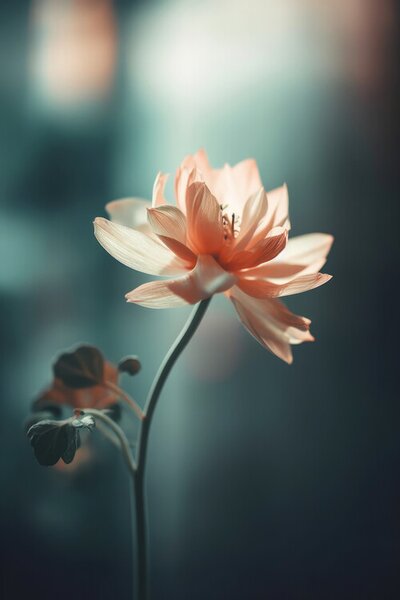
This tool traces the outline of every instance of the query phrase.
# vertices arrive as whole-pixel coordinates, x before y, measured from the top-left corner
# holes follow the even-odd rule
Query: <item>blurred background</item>
[[[396,335],[398,252],[397,212],[399,181],[397,144],[399,91],[396,57],[399,43],[398,10],[394,0],[202,0],[129,1],[125,0],[14,0],[0,7],[0,138],[1,450],[0,459],[1,597],[7,600],[27,598],[132,599],[129,487],[124,466],[117,452],[95,432],[70,468],[42,468],[36,462],[22,427],[32,401],[51,380],[51,364],[58,352],[81,341],[98,345],[113,362],[130,353],[139,354],[144,368],[136,378],[122,382],[136,398],[143,400],[160,360],[185,321],[189,310],[154,311],[124,303],[124,294],[149,278],[118,264],[94,240],[91,222],[111,199],[128,196],[150,197],[156,171],[173,172],[184,156],[204,146],[214,167],[256,157],[266,189],[288,183],[293,235],[317,231],[334,233],[336,240],[325,271],[335,276],[330,284],[286,302],[293,311],[311,317],[317,342],[294,348],[295,362],[289,367],[261,348],[243,329],[225,298],[215,298],[198,332],[170,378],[159,404],[151,433],[147,478],[151,547],[152,599],[280,599],[399,598],[400,577],[400,438]]]

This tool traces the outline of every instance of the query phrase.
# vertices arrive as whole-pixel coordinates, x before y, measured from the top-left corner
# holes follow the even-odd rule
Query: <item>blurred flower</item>
[[[118,384],[119,369],[111,363],[104,360],[102,355],[96,348],[89,346],[80,346],[74,352],[62,354],[53,366],[54,378],[51,386],[42,393],[35,403],[35,409],[42,409],[49,405],[68,405],[74,408],[90,408],[103,409],[116,403],[120,395],[118,388],[110,389]],[[105,384],[112,384],[108,388]]]
[[[97,385],[90,388],[71,388],[65,385],[60,378],[55,377],[50,387],[44,391],[36,402],[38,408],[47,404],[55,404],[68,405],[74,408],[92,408],[103,409],[117,402],[118,398],[117,393],[101,385]],[[105,378],[116,385],[118,381],[118,371],[116,367],[107,361],[105,364]]]
[[[102,218],[95,219],[95,235],[102,246],[115,258],[131,268],[153,275],[178,276],[177,278],[147,283],[126,294],[127,301],[153,308],[167,308],[196,303],[217,293],[223,293],[231,299],[244,326],[265,347],[288,363],[293,362],[290,345],[314,340],[309,331],[310,320],[293,314],[278,301],[277,297],[303,292],[320,286],[332,277],[318,272],[324,264],[333,240],[332,236],[325,234],[311,234],[287,240],[290,226],[288,216],[288,194],[286,185],[265,193],[255,160],[244,160],[232,168],[227,164],[221,169],[212,169],[203,150],[185,158],[175,177],[175,193],[177,206],[168,205],[163,194],[168,175],[159,173],[154,184],[152,205],[139,199],[115,201],[106,206],[112,221]]]

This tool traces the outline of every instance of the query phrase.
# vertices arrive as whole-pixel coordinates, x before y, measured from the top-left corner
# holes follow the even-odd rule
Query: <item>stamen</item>
[[[235,238],[239,231],[238,226],[239,218],[234,212],[230,216],[225,212],[222,212],[222,223],[224,230],[224,240],[229,242]],[[229,205],[223,206],[221,203],[220,207],[221,211],[224,211]]]

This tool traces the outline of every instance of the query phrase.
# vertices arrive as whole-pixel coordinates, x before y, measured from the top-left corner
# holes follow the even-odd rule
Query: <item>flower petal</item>
[[[196,253],[201,254],[214,254],[218,252],[223,244],[224,234],[220,207],[216,199],[211,193],[204,183],[196,182],[188,187],[186,199],[188,238],[191,246]]]
[[[307,265],[326,258],[334,240],[332,235],[320,233],[314,233],[290,238],[284,251],[279,257],[279,261],[287,263],[293,263]]]
[[[253,267],[273,259],[285,248],[287,240],[287,231],[282,228],[278,227],[273,229],[268,236],[260,241],[253,247],[249,249],[234,253],[232,258],[228,259],[224,266],[231,271],[237,271]]]
[[[268,192],[267,193],[267,209],[264,218],[260,220],[257,228],[256,228],[250,241],[247,249],[250,249],[256,245],[269,234],[274,228],[281,227],[288,231],[290,230],[290,224],[288,216],[288,195],[287,186],[285,185]]]
[[[326,234],[309,234],[289,239],[285,249],[275,258],[267,263],[256,266],[243,272],[244,276],[266,279],[274,283],[282,284],[291,281],[299,276],[303,276],[311,274],[316,274],[323,267],[326,262],[326,257],[329,251],[333,241],[333,237]]]
[[[217,198],[219,203],[227,207],[227,212],[242,215],[245,204],[248,198],[257,192],[262,186],[256,162],[252,159],[247,159],[232,167],[226,163],[222,169],[212,169],[208,175],[204,174],[204,178],[206,183],[212,192]]]
[[[267,218],[269,221],[269,228],[280,226],[290,231],[290,224],[288,214],[288,206],[289,202],[288,195],[288,189],[286,183],[284,185],[267,192],[268,206]]]
[[[331,279],[331,275],[320,273],[298,276],[287,283],[279,284],[257,278],[252,278],[240,277],[237,284],[240,289],[250,296],[257,298],[272,298],[292,295],[304,292],[319,287]]]
[[[235,286],[227,294],[232,301],[243,324],[259,343],[290,365],[293,359],[290,344],[297,344],[306,341],[313,341],[313,337],[309,331],[310,320],[303,317],[296,316],[277,300],[271,299],[257,300],[246,295]]]
[[[156,208],[157,207],[167,204],[164,194],[165,186],[169,175],[159,172],[156,177],[153,187],[152,200],[152,207]]]
[[[326,259],[319,260],[311,264],[306,266],[302,264],[294,264],[281,262],[276,259],[262,264],[255,267],[248,269],[242,271],[243,276],[264,279],[280,284],[288,282],[301,275],[305,275],[317,273],[323,267],[326,262]]]
[[[202,148],[196,154],[187,156],[180,167],[189,170],[196,168],[201,174],[204,181],[211,192],[223,206],[227,205],[229,208],[229,214],[233,212],[237,215],[241,215],[247,199],[261,188],[262,184],[256,161],[253,159],[247,159],[240,162],[233,167],[226,163],[223,168],[217,169],[212,169],[205,152]]]
[[[183,160],[181,164],[181,168],[185,168],[190,171],[195,168],[199,169],[204,177],[208,172],[213,170],[209,162],[208,157],[204,149],[202,148],[192,155],[187,155]]]
[[[137,198],[123,198],[108,203],[105,208],[109,215],[112,222],[134,228],[146,233],[150,231],[147,220],[147,210],[151,205],[149,201]]]
[[[257,192],[249,197],[244,207],[241,219],[240,231],[235,243],[235,251],[244,250],[252,239],[256,230],[267,211],[267,196],[263,187],[261,187]]]
[[[184,260],[187,264],[187,268],[191,269],[196,265],[197,256],[186,245],[181,243],[174,239],[164,236],[159,236],[159,238],[175,255]]]
[[[197,181],[201,182],[204,181],[201,172],[197,169],[192,160],[192,162],[188,164],[192,164],[191,168],[187,168],[183,166],[177,169],[175,177],[175,195],[177,204],[181,211],[186,215],[186,198],[187,188],[193,183]]]
[[[186,244],[186,217],[176,206],[165,205],[158,208],[150,208],[147,213],[149,223],[153,232],[160,236],[165,236],[176,240],[183,244]]]
[[[332,279],[332,275],[327,274],[318,272],[318,273],[306,275],[301,276],[283,285],[281,290],[278,295],[282,297],[296,294],[312,290],[323,285]]]
[[[258,191],[262,186],[256,162],[252,159],[246,159],[232,167],[226,163],[222,169],[212,169],[207,173],[203,173],[205,181],[211,191],[217,198],[219,203],[228,207],[227,211],[241,216],[247,199]]]
[[[246,159],[236,164],[231,170],[236,190],[236,202],[242,207],[249,197],[256,193],[262,186],[262,182],[259,173],[256,161],[253,159]]]
[[[127,302],[138,304],[145,307],[158,309],[167,308],[172,308],[184,306],[198,301],[196,296],[191,294],[190,285],[186,276],[180,280],[163,280],[147,283],[140,286],[125,295]],[[181,294],[176,294],[174,287],[177,286]]]
[[[225,291],[233,286],[236,280],[233,275],[223,270],[215,260],[210,255],[203,255],[198,258],[196,266],[192,271],[183,277],[174,280],[158,281],[147,283],[126,294],[127,301],[135,303],[151,308],[161,308],[176,307],[190,304],[194,304],[201,300],[209,297],[216,293]]]
[[[131,268],[148,274],[157,275],[172,275],[181,274],[187,271],[188,267],[186,262],[176,256],[157,239],[136,230],[112,222],[98,216],[94,223],[96,237],[99,242],[105,249],[110,254],[120,262]]]

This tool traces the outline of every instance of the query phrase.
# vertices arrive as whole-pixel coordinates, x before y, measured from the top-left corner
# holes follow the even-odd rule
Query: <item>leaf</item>
[[[59,421],[43,420],[30,427],[27,434],[33,448],[35,456],[39,463],[44,466],[51,466],[56,464],[68,447],[68,436],[66,424],[62,425]]]
[[[141,369],[141,364],[137,356],[133,356],[131,357],[127,357],[121,360],[118,365],[118,371],[127,373],[132,376],[136,375]]]
[[[80,446],[80,436],[79,432],[81,428],[86,428],[90,430],[94,427],[95,422],[92,416],[83,414],[64,421],[44,420],[36,423],[29,428],[27,435],[34,450],[35,457],[42,466],[51,466],[57,463],[61,457],[67,465],[74,459],[76,451]]]
[[[46,409],[42,410],[44,411],[38,411],[34,413],[27,418],[24,423],[24,428],[26,433],[28,432],[31,427],[41,421],[46,420],[51,420],[54,416],[51,412]]]
[[[66,464],[70,464],[73,460],[75,456],[77,450],[80,446],[80,439],[79,430],[73,427],[69,427],[67,431],[68,431],[67,436],[67,444],[66,448],[62,454],[61,457]]]
[[[97,348],[90,346],[81,346],[73,352],[62,354],[54,364],[53,369],[55,377],[60,379],[66,386],[75,389],[92,387],[103,383],[104,361],[103,356]]]

